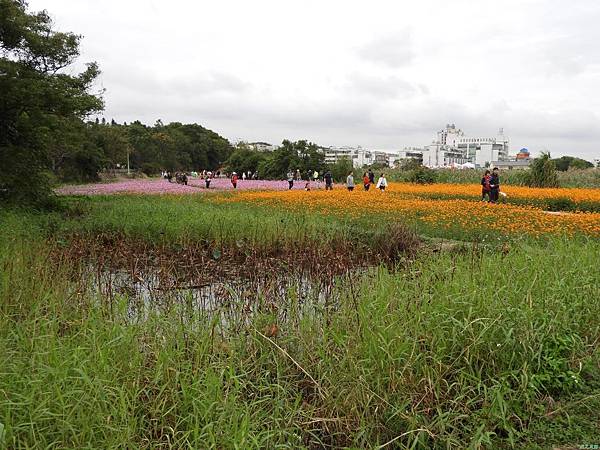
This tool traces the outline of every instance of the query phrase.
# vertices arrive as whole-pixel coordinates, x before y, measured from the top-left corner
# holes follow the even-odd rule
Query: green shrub
[[[436,182],[437,178],[437,173],[432,169],[422,166],[420,166],[410,172],[408,179],[409,182],[420,184],[431,184]]]
[[[526,183],[529,187],[538,187],[542,188],[551,187],[558,187],[559,185],[558,178],[554,161],[551,160],[549,153],[543,153],[531,163],[531,168],[529,172],[527,172]]]
[[[557,198],[553,199],[549,199],[547,203],[547,211],[572,211],[576,209],[576,205],[571,199],[567,198]]]

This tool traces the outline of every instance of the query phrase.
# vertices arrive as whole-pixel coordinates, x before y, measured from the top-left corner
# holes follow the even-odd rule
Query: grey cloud
[[[119,73],[112,72],[110,78],[103,76],[104,83],[109,83],[112,88],[135,93],[158,95],[179,95],[187,98],[191,96],[211,94],[240,94],[249,90],[252,86],[235,75],[221,72],[212,72],[192,73],[166,77],[160,77],[142,68],[121,67]]]
[[[410,35],[409,31],[404,32],[379,38],[372,41],[358,49],[357,53],[361,58],[393,68],[396,68],[408,65],[416,57],[412,47]]]
[[[420,88],[407,81],[395,76],[383,76],[360,73],[354,73],[348,77],[348,83],[346,87],[349,94],[355,94],[368,95],[377,98],[384,99],[405,98],[410,97],[416,94]]]
[[[558,74],[567,76],[580,74],[586,71],[592,65],[600,64],[600,54],[596,43],[600,40],[600,34],[595,30],[584,32],[587,34],[595,34],[595,36],[589,36],[578,34],[565,35],[554,39],[544,44],[541,50],[540,54],[544,59],[545,68],[548,73],[554,75]]]

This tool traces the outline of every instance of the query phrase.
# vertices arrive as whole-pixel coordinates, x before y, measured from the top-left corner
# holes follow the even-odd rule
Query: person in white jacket
[[[384,173],[382,173],[378,180],[376,187],[381,191],[384,192],[387,186],[387,181]]]

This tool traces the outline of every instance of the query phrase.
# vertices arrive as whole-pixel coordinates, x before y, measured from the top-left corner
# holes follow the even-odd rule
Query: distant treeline
[[[228,141],[216,133],[197,124],[183,124],[176,122],[165,125],[159,120],[151,127],[136,121],[129,124],[118,124],[113,120],[109,122],[103,119],[80,124],[70,133],[61,146],[57,146],[50,151],[52,171],[62,181],[96,181],[101,172],[127,168],[152,176],[164,171],[184,171],[221,170],[227,173],[251,173],[263,179],[283,179],[290,172],[300,171],[303,178],[316,171],[321,175],[327,170],[331,171],[335,178],[341,180],[352,170],[352,163],[348,158],[327,166],[323,147],[305,140],[293,141],[284,140],[278,148],[272,151],[257,151],[243,143],[232,147]]]
[[[69,141],[78,143],[74,149],[63,145],[52,154],[52,170],[62,181],[91,181],[98,178],[98,173],[104,170],[129,167],[133,171],[143,172],[149,175],[156,174],[163,170],[214,170],[220,167],[233,151],[228,141],[216,133],[197,124],[183,124],[176,122],[165,125],[159,120],[151,127],[136,121],[129,124],[121,124],[97,120],[83,124],[78,129],[79,136],[71,136]]]

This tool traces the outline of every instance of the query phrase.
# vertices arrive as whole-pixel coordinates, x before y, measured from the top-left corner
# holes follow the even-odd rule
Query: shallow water
[[[249,276],[232,273],[212,277],[207,274],[188,275],[184,277],[150,267],[140,270],[101,267],[90,262],[81,274],[89,292],[113,303],[126,302],[126,317],[130,322],[145,321],[151,314],[164,312],[176,308],[196,317],[200,315],[209,320],[218,319],[221,324],[240,325],[256,314],[268,314],[278,321],[282,322],[309,314],[321,314],[336,307],[340,299],[342,288],[359,274],[355,271],[331,277],[317,277],[301,272],[260,273]]]

